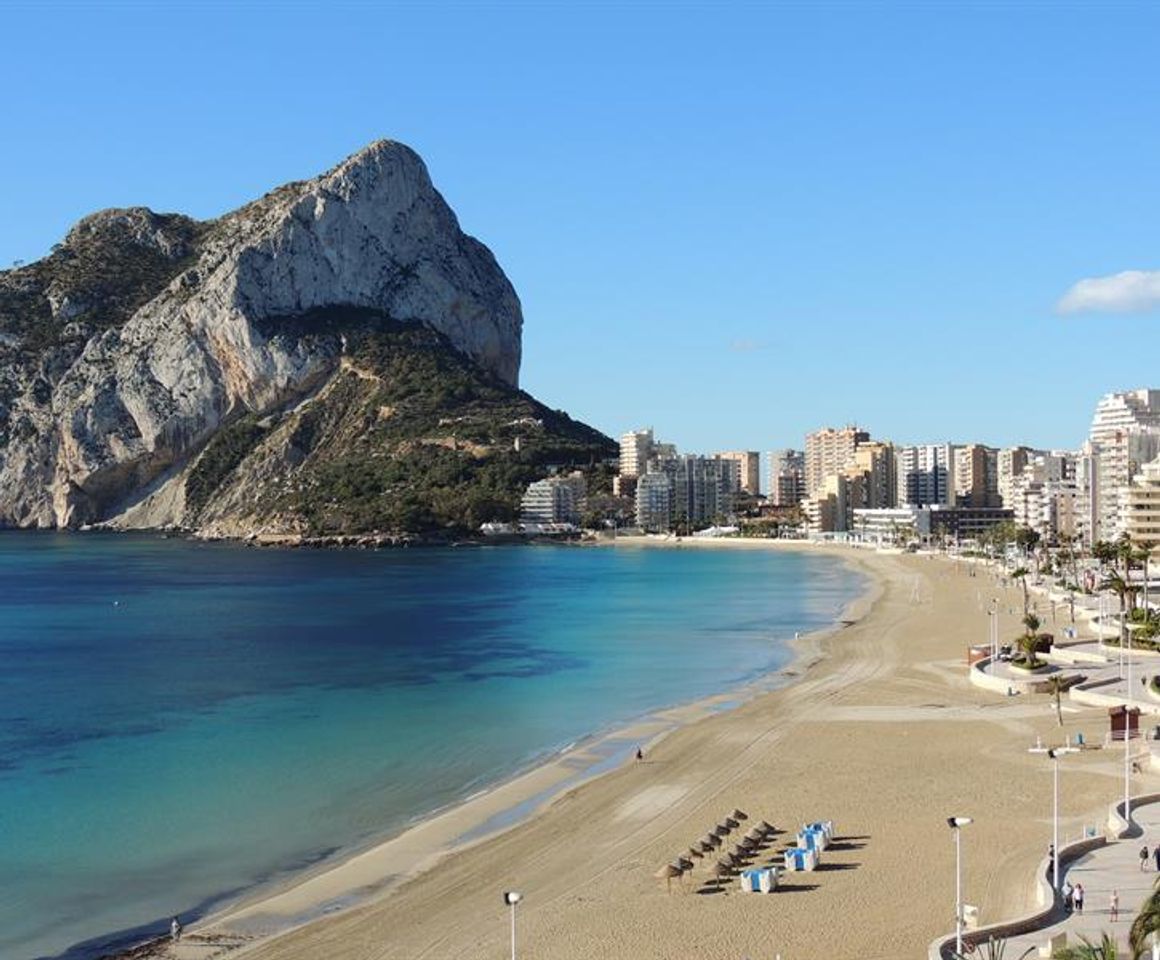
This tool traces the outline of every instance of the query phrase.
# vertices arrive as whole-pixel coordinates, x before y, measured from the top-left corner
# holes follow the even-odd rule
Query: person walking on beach
[[[1084,891],[1082,883],[1076,883],[1073,893],[1073,900],[1075,913],[1082,915],[1083,911]]]
[[[644,757],[643,750],[638,747],[636,751],[635,757],[637,761],[643,761]]]
[[[171,937],[173,941],[178,941],[180,940],[183,928],[178,918],[175,916],[171,919],[170,928]]]
[[[1111,922],[1117,922],[1118,918],[1118,908],[1119,904],[1118,891],[1113,889],[1110,896],[1109,907]]]
[[[1139,856],[1140,858],[1140,868],[1141,872],[1145,872],[1147,870],[1150,853],[1146,844],[1141,849]]]

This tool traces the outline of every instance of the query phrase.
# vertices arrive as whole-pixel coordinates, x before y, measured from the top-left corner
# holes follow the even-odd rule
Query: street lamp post
[[[1127,643],[1126,662],[1127,666],[1126,671],[1127,697],[1125,709],[1123,730],[1124,742],[1124,816],[1126,824],[1130,818],[1130,715],[1133,697],[1131,651],[1131,633],[1123,623],[1120,627],[1126,636]],[[1123,642],[1120,647],[1123,651]]]
[[[1028,750],[1033,753],[1046,753],[1053,762],[1053,839],[1051,847],[1052,855],[1052,885],[1054,890],[1060,890],[1059,873],[1059,761],[1061,755],[1076,752],[1076,748],[1069,747],[1051,748],[1033,747]]]
[[[522,900],[522,893],[515,891],[507,891],[503,893],[505,903],[510,907],[511,927],[511,960],[516,960],[516,905]]]
[[[962,892],[961,849],[961,828],[973,822],[971,817],[947,817],[947,823],[954,833],[956,853],[955,913],[956,921],[956,952],[961,955],[963,950],[963,915]]]

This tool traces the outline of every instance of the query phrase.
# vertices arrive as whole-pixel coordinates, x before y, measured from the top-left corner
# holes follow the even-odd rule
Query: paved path
[[[1074,914],[1053,926],[1027,936],[1011,938],[1005,951],[1009,957],[1018,957],[1027,947],[1044,945],[1051,936],[1066,930],[1069,943],[1078,943],[1080,934],[1098,942],[1103,932],[1113,935],[1121,947],[1126,948],[1130,926],[1139,908],[1151,892],[1160,874],[1156,872],[1154,859],[1150,858],[1147,872],[1140,871],[1139,850],[1145,843],[1150,851],[1160,840],[1160,802],[1145,805],[1133,812],[1133,819],[1143,830],[1143,836],[1109,843],[1106,847],[1094,851],[1072,863],[1062,878],[1085,887],[1084,914]],[[1113,889],[1119,893],[1119,920],[1113,923],[1109,911],[1110,896]]]

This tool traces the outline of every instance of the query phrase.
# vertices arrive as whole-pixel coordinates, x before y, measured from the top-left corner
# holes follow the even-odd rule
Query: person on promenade
[[[178,918],[175,916],[171,919],[170,930],[172,940],[176,941],[180,940],[183,928]]]
[[[1067,914],[1071,914],[1073,910],[1073,898],[1074,888],[1069,880],[1065,880],[1061,888],[1064,909]]]
[[[1073,901],[1075,913],[1082,915],[1083,911],[1084,891],[1082,883],[1076,883],[1073,893]]]
[[[1141,849],[1139,854],[1140,862],[1140,869],[1142,873],[1147,870],[1150,853],[1146,844]]]
[[[1111,922],[1117,922],[1118,918],[1118,908],[1119,904],[1118,891],[1113,889],[1110,896],[1109,907]]]
[[[1160,873],[1160,843],[1154,847],[1153,851],[1155,860],[1156,870]]]

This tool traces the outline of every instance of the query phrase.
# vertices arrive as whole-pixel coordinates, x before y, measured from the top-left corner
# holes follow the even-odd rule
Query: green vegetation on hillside
[[[259,519],[296,520],[314,536],[369,532],[446,533],[456,535],[473,532],[485,521],[515,519],[525,485],[555,469],[590,469],[597,490],[608,482],[600,461],[616,453],[612,441],[561,412],[548,409],[526,393],[508,386],[453,348],[444,336],[421,325],[395,322],[368,311],[333,309],[298,318],[266,322],[264,334],[298,338],[344,337],[343,369],[321,394],[279,425],[279,438],[295,451],[295,465],[276,472],[280,481],[260,493]],[[224,480],[239,464],[217,453],[212,463],[229,468],[212,476]],[[279,456],[264,449],[255,458]],[[227,448],[238,450],[244,437]],[[208,496],[199,486],[198,500]]]

